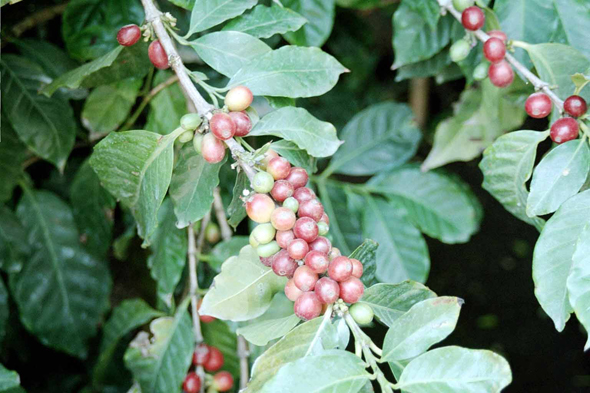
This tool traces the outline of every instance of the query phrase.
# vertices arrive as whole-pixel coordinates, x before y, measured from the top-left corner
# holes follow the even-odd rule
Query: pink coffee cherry
[[[363,265],[360,261],[356,259],[350,258],[351,261],[353,266],[352,272],[352,276],[359,278],[361,278],[364,269]]]
[[[150,60],[155,67],[159,69],[165,69],[169,68],[168,57],[162,45],[159,40],[155,40],[149,45],[148,50],[148,56]]]
[[[286,199],[292,196],[294,192],[293,186],[288,181],[284,180],[279,180],[275,182],[271,191],[271,196],[278,202],[282,202]]]
[[[328,254],[328,256],[331,261],[336,258],[340,256],[341,256],[341,251],[337,248],[336,247],[332,247],[332,248]]]
[[[117,38],[118,43],[123,46],[131,46],[135,44],[141,37],[141,30],[137,25],[133,24],[128,25],[124,26],[118,31]]]
[[[296,238],[302,239],[309,243],[314,241],[318,236],[318,227],[316,222],[312,218],[306,217],[302,217],[297,220],[293,229]]]
[[[321,274],[325,273],[328,268],[330,262],[326,254],[317,251],[311,250],[313,251],[309,251],[305,257],[305,265],[309,267],[314,273]]]
[[[275,274],[279,276],[292,277],[298,267],[297,263],[294,259],[290,258],[288,252],[285,250],[281,250],[273,257],[272,268]]]
[[[201,142],[201,153],[204,159],[208,162],[212,164],[221,162],[225,156],[225,151],[226,147],[224,143],[218,139],[211,133],[206,133],[208,134],[203,135]]]
[[[495,37],[492,37],[485,42],[483,48],[484,52],[484,56],[492,63],[496,63],[504,59],[506,52],[506,46],[504,42],[500,39]]]
[[[236,130],[236,126],[233,120],[228,114],[224,113],[215,113],[209,122],[209,125],[212,133],[219,139],[223,140],[227,140],[231,138],[235,135]]]
[[[527,99],[525,103],[525,110],[530,117],[537,118],[544,118],[548,116],[551,112],[552,108],[552,104],[551,100],[549,96],[541,92],[537,92],[530,95]]]
[[[478,30],[478,29],[482,28],[485,22],[485,16],[483,12],[480,8],[476,6],[472,6],[464,10],[462,14],[461,20],[463,25],[465,29],[472,31]]]
[[[341,282],[348,280],[352,274],[353,266],[351,261],[348,257],[340,256],[335,258],[331,261],[329,265],[328,272],[329,277],[336,281]]]
[[[296,239],[291,241],[287,248],[290,257],[296,260],[302,260],[308,254],[309,250],[309,245],[305,240],[301,239]]]
[[[271,215],[271,223],[275,229],[282,231],[291,230],[295,224],[296,220],[295,213],[291,210],[287,208],[283,207],[279,207],[274,210]]]
[[[510,85],[514,79],[514,72],[512,68],[506,60],[502,60],[498,62],[490,65],[488,71],[488,75],[492,84],[498,87],[504,88]]]
[[[275,238],[279,246],[283,249],[287,249],[291,241],[295,240],[295,236],[292,230],[287,230],[289,231],[277,231]]]
[[[321,314],[322,309],[322,305],[317,295],[313,292],[304,292],[295,302],[294,307],[294,311],[297,316],[303,320],[307,321],[313,319],[317,317]]]
[[[501,40],[505,43],[507,42],[507,34],[500,30],[492,30],[486,33],[491,37],[497,38]]]
[[[227,94],[224,101],[226,105],[230,111],[238,112],[244,110],[250,106],[253,100],[253,95],[250,89],[245,86],[238,86],[229,90]]]
[[[572,95],[565,100],[563,105],[565,112],[571,116],[575,117],[579,117],[585,114],[587,110],[587,104],[585,100],[581,97],[577,95]]]
[[[551,127],[550,132],[550,137],[555,143],[560,144],[577,138],[579,134],[579,126],[576,120],[572,118],[568,117],[564,117],[555,121]]]
[[[229,115],[233,121],[236,127],[235,136],[239,137],[243,137],[248,135],[252,127],[252,123],[249,117],[246,112],[242,111],[240,112],[230,112]]]
[[[246,203],[246,211],[249,218],[258,223],[265,223],[271,221],[271,216],[275,208],[274,202],[268,195],[264,194],[254,194]]]
[[[318,280],[318,274],[314,272],[311,268],[305,265],[302,265],[297,268],[294,273],[293,278],[294,282],[298,289],[304,292],[310,291],[314,289],[315,285]]]
[[[272,262],[274,255],[270,257],[259,257],[259,258],[261,262],[264,266],[271,267],[272,263]]]
[[[344,302],[352,304],[356,303],[362,296],[364,292],[364,285],[357,277],[352,277],[347,280],[343,282],[340,282],[340,297]]]
[[[329,225],[330,222],[329,217],[325,212],[321,217],[320,222],[324,222],[325,224]]]
[[[285,294],[288,299],[292,301],[296,301],[304,292],[299,289],[295,284],[293,280],[294,279],[289,279],[286,284],[284,290]]]
[[[316,197],[316,195],[314,191],[309,188],[305,187],[300,187],[295,190],[293,194],[293,197],[301,204],[306,201],[317,198]]]
[[[338,300],[340,293],[340,288],[338,283],[330,278],[324,277],[318,280],[315,287],[314,291],[317,295],[320,301],[324,304],[331,304]]]
[[[317,222],[321,219],[324,213],[324,206],[320,203],[318,199],[313,199],[300,203],[298,211],[298,217],[309,217],[313,219]]]
[[[325,237],[321,236],[318,236],[313,242],[309,243],[309,246],[311,250],[319,251],[320,252],[327,255],[330,251],[332,247],[330,240]]]
[[[275,157],[269,161],[267,166],[266,171],[272,175],[275,180],[279,180],[287,178],[291,169],[291,165],[290,165],[289,161],[282,157]]]
[[[289,174],[286,179],[286,180],[292,184],[294,189],[297,189],[303,187],[307,184],[309,177],[307,172],[304,168],[298,167],[292,167]]]

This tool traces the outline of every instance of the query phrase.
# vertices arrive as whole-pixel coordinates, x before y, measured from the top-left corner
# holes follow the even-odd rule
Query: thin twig
[[[213,204],[217,220],[220,227],[221,232],[221,236],[223,240],[228,240],[233,236],[233,232],[227,221],[226,215],[218,186],[214,190],[214,202]]]
[[[14,38],[20,37],[23,33],[32,28],[40,24],[48,21],[59,15],[63,14],[67,6],[67,3],[45,8],[25,18],[21,21],[13,26],[12,31],[11,31]],[[2,47],[3,47],[8,43],[7,40],[3,40]]]

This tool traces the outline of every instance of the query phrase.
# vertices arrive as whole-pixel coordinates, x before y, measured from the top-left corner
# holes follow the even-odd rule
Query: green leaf
[[[195,341],[193,333],[191,320],[186,309],[187,301],[177,309],[175,317],[163,317],[156,319],[150,323],[151,339],[149,333],[141,332],[134,338],[126,352],[124,358],[127,368],[131,370],[135,380],[139,382],[142,393],[171,393],[180,392],[182,383],[191,364]]]
[[[523,130],[513,132],[500,137],[489,147],[484,151],[482,160],[479,166],[484,175],[483,188],[492,194],[508,211],[521,220],[541,230],[544,224],[544,220],[537,218],[531,218],[526,215],[526,209],[527,199],[529,194],[526,185],[532,174],[538,144],[548,138],[549,132]]]
[[[201,155],[196,152],[191,143],[181,150],[172,178],[170,185],[170,195],[174,204],[174,211],[178,219],[177,224],[177,228],[183,228],[203,218],[210,209],[213,202],[213,192],[219,183],[219,170],[227,158],[216,164],[209,164]]]
[[[46,74],[51,78],[55,78],[78,66],[78,63],[69,57],[67,53],[61,48],[49,42],[35,39],[26,38],[24,39],[19,39],[14,41],[14,44],[18,47],[19,51],[29,59],[34,61],[39,64]]]
[[[18,138],[16,133],[8,121],[8,117],[2,114],[0,117],[1,124],[0,126],[2,131],[0,145],[0,203],[7,202],[12,196],[13,190],[24,173],[22,165],[26,158],[26,147]]]
[[[236,333],[243,336],[250,342],[255,345],[263,346],[268,344],[268,342],[277,338],[280,338],[294,328],[300,321],[299,317],[294,314],[289,316],[277,319],[267,320],[239,328]]]
[[[575,312],[578,319],[585,328],[587,332],[590,332],[590,287],[588,284],[590,277],[590,221],[581,232],[578,238],[572,260],[573,262],[571,270],[567,279],[567,289],[570,303]],[[586,352],[590,347],[590,339],[588,339],[584,349]]]
[[[234,17],[241,15],[245,11],[256,5],[257,0],[208,0],[206,1],[197,1],[193,8],[191,16],[190,26],[187,37],[195,33],[206,30]]]
[[[289,107],[285,107],[269,113],[260,120],[248,135],[253,136],[274,135],[292,142],[312,156],[317,157],[326,157],[332,155],[337,150],[341,143],[337,137],[335,127],[330,123],[321,121],[312,116],[308,111],[302,108]]]
[[[361,280],[366,287],[376,283],[376,278],[375,276],[377,268],[377,260],[376,255],[379,245],[375,240],[367,239],[351,253],[349,257],[359,260],[363,265],[363,272]]]
[[[436,76],[442,72],[446,68],[451,65],[451,59],[448,50],[443,50],[429,59],[428,59],[402,66],[397,69],[395,81],[400,81],[413,78],[419,78],[432,76]]]
[[[344,140],[344,144],[338,149],[327,171],[350,175],[370,175],[402,165],[415,155],[421,138],[421,133],[414,120],[412,110],[405,104],[390,102],[385,102],[370,106],[353,117],[342,130],[340,137]]]
[[[19,375],[16,371],[12,371],[7,369],[0,363],[0,391],[6,391],[13,388],[20,386],[20,379]]]
[[[275,275],[272,270],[262,264],[255,250],[250,246],[243,247],[238,256],[231,257],[222,265],[221,273],[215,277],[214,283],[203,300],[201,307],[202,314],[226,320],[239,321],[251,319],[263,314],[269,306],[274,295],[283,289],[287,279]]]
[[[441,393],[455,393],[459,392],[482,393],[498,393],[512,382],[512,377],[509,363],[502,357],[488,350],[475,350],[452,346],[435,349],[424,354],[411,361],[404,370],[395,387],[411,393],[427,393],[435,391]]]
[[[39,88],[49,80],[40,67],[24,58],[9,54],[2,57],[0,64],[2,82],[1,87],[3,105],[2,109],[19,137],[31,150],[44,159],[54,164],[62,171],[65,166],[66,160],[73,147],[77,128],[74,119],[72,110],[67,100],[60,96],[51,99],[38,95]]]
[[[395,321],[408,311],[416,304],[424,300],[436,297],[435,293],[425,286],[419,283],[412,281],[407,281],[397,284],[378,284],[366,289],[360,302],[370,305],[378,319],[387,326],[392,327]]]
[[[3,280],[0,276],[0,343],[2,343],[6,335],[6,329],[10,311],[9,302],[9,295]]]
[[[90,163],[100,179],[103,186],[130,209],[138,224],[139,235],[145,240],[144,245],[149,245],[149,239],[157,224],[157,212],[165,196],[171,181],[174,156],[173,144],[175,139],[185,130],[179,128],[171,134],[164,136],[151,132],[140,130],[112,133],[95,146],[94,151],[90,159]]]
[[[167,0],[171,3],[179,7],[183,8],[187,10],[192,10],[196,1],[197,0]]]
[[[261,393],[280,392],[285,393],[308,392],[347,392],[354,393],[359,391],[369,380],[371,376],[365,369],[366,365],[361,358],[349,352],[338,350],[332,350],[320,355],[297,360],[282,367],[273,378],[268,381],[260,391]]]
[[[19,273],[10,276],[10,289],[19,308],[22,324],[45,345],[84,359],[87,354],[87,340],[94,336],[98,324],[108,306],[111,281],[106,263],[87,253],[80,245],[79,237],[70,208],[54,194],[46,191],[34,191],[25,187],[23,197],[19,203],[17,213],[27,232],[26,239],[33,253]]]
[[[228,82],[227,89],[240,85],[246,85],[256,95],[277,96],[294,98],[319,96],[332,89],[336,83],[340,74],[348,71],[333,57],[317,48],[310,48],[291,46],[284,46],[280,48],[259,56],[240,69]]]
[[[230,372],[235,376],[239,376],[240,372],[240,362],[237,351],[237,336],[230,328],[226,322],[221,320],[216,320],[209,323],[202,323],[201,326],[203,332],[204,340],[208,345],[218,348],[222,353],[224,357],[224,361],[223,370],[226,370]]]
[[[478,230],[480,219],[478,212],[479,206],[475,204],[477,200],[472,194],[468,187],[458,179],[447,175],[441,172],[432,171],[425,173],[421,172],[419,167],[412,165],[408,165],[377,176],[370,180],[367,187],[369,191],[383,194],[390,199],[404,207],[408,213],[407,218],[430,237],[436,238],[446,243],[458,243],[465,242]]]
[[[224,262],[231,257],[239,254],[240,250],[244,247],[249,244],[249,240],[248,236],[232,236],[230,239],[222,241],[214,246],[211,252],[208,262],[216,271],[219,271],[223,262]]]
[[[30,249],[26,241],[23,241],[27,235],[23,226],[18,217],[9,209],[5,205],[0,205],[0,268],[7,273],[16,273],[20,271],[24,262],[29,259]]]
[[[407,218],[403,209],[391,203],[371,197],[367,197],[367,204],[363,218],[363,233],[365,237],[375,239],[379,244],[377,251],[377,277],[380,282],[396,283],[409,279],[421,282],[425,282],[430,266],[430,262],[427,245],[420,232]]]
[[[268,45],[256,38],[248,34],[236,31],[221,31],[207,34],[195,40],[190,42],[190,46],[194,49],[205,63],[220,73],[230,78],[234,76],[239,70],[255,59],[271,51],[271,49]]]
[[[228,224],[232,226],[235,229],[239,224],[245,218],[247,214],[244,201],[242,199],[244,190],[249,189],[250,185],[250,181],[244,171],[239,171],[236,177],[236,181],[233,189],[231,202],[227,209],[228,217]]]
[[[222,30],[237,31],[245,33],[258,38],[268,38],[276,34],[281,34],[297,30],[308,21],[296,12],[289,9],[272,4],[269,8],[261,4],[256,6],[249,14],[244,14],[230,21]]]
[[[556,0],[553,2],[556,12],[560,19],[560,27],[563,33],[558,35],[557,41],[562,43],[566,42],[581,52],[586,58],[590,59],[590,4],[582,0]]]
[[[392,323],[384,339],[382,360],[389,361],[399,361],[413,358],[425,352],[433,345],[443,340],[452,333],[456,326],[463,301],[462,299],[454,297],[440,297],[424,300],[416,304],[408,311]]]
[[[300,29],[294,32],[283,34],[283,36],[290,44],[301,46],[312,46],[321,47],[327,40],[332,30],[335,17],[335,4],[334,0],[282,0],[282,4],[286,7],[298,13],[306,19],[307,23],[303,25]]]
[[[429,0],[403,0],[402,3],[421,16],[428,24],[431,28],[435,28],[439,19],[441,12],[440,7],[436,2]]]
[[[546,155],[536,167],[532,178],[530,194],[528,198],[526,211],[529,217],[544,215],[555,212],[565,201],[577,193],[584,184],[590,170],[590,150],[585,139],[577,140],[572,140],[557,146]]]
[[[547,222],[535,246],[533,257],[533,278],[535,285],[535,294],[544,311],[551,317],[558,331],[562,331],[573,310],[568,299],[566,285],[567,279],[573,264],[572,258],[576,247],[576,242],[585,226],[590,220],[590,189],[567,200]]]
[[[576,91],[581,91],[589,82],[590,84],[590,69],[585,72],[589,75],[585,75],[581,73],[577,73],[571,76],[571,79],[574,84],[576,88]]]
[[[281,156],[285,158],[294,166],[302,167],[308,171],[308,173],[313,174],[317,169],[317,164],[316,159],[308,154],[305,150],[301,149],[293,142],[286,140],[281,140],[272,143],[271,148]]]
[[[168,134],[178,127],[181,117],[187,113],[186,99],[178,83],[174,83],[161,91],[150,101],[149,105],[150,109],[148,113],[145,129],[151,131],[164,135]],[[156,74],[153,85],[157,85],[166,81],[173,75],[170,71],[160,70]]]

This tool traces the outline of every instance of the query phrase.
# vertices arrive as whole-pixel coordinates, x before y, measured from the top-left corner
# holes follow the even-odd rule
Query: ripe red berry
[[[483,27],[485,21],[485,17],[483,12],[478,6],[473,6],[466,9],[462,12],[462,18],[461,16],[462,23],[465,29],[473,31],[477,30]]]
[[[260,163],[262,168],[266,170],[266,168],[269,162],[274,158],[279,157],[278,153],[271,149],[269,149],[264,155],[264,156]]]
[[[266,171],[272,175],[275,180],[279,180],[284,179],[289,175],[291,169],[291,165],[288,160],[282,157],[275,157],[269,161],[267,166]]]
[[[304,217],[297,220],[293,229],[296,238],[302,239],[309,243],[314,241],[318,235],[318,227],[316,222],[312,218]]]
[[[165,69],[169,68],[168,57],[162,45],[159,40],[155,40],[149,45],[148,50],[148,56],[150,60],[155,67],[159,69]]]
[[[223,366],[224,362],[224,357],[220,350],[215,347],[210,346],[210,356],[208,360],[203,364],[204,369],[209,372],[214,372],[218,370]]]
[[[300,204],[306,201],[316,198],[316,193],[315,195],[314,191],[309,188],[305,187],[301,187],[299,188],[298,188],[294,191],[293,196],[299,203]]]
[[[187,393],[197,393],[200,391],[201,385],[201,381],[199,376],[194,372],[189,372],[186,376],[184,381],[183,384],[183,390]]]
[[[141,36],[141,30],[137,25],[133,24],[128,25],[124,26],[118,31],[117,38],[118,43],[123,46],[131,46],[135,44],[139,40]]]
[[[579,133],[579,126],[576,120],[572,118],[568,117],[564,117],[555,121],[551,127],[550,134],[551,138],[555,143],[560,144],[577,138]]]
[[[340,297],[344,302],[353,304],[357,302],[362,296],[364,292],[364,288],[363,284],[357,277],[352,277],[347,280],[340,283]]]
[[[219,392],[225,392],[231,389],[234,383],[233,376],[227,371],[220,371],[213,376],[213,382],[212,386]]]
[[[356,259],[350,258],[351,261],[353,266],[352,275],[353,276],[359,278],[361,278],[364,269],[363,265],[360,261]]]
[[[319,200],[314,198],[310,200],[302,202],[299,207],[298,212],[298,217],[309,217],[313,219],[317,222],[321,219],[324,213],[324,209],[323,205],[319,201]]]
[[[289,279],[286,284],[284,290],[285,294],[288,299],[292,301],[296,301],[303,293],[295,284],[293,280],[294,279]]]
[[[318,280],[318,274],[314,272],[311,268],[305,265],[302,265],[297,268],[294,273],[293,278],[294,283],[298,289],[304,292],[310,291],[314,289],[315,285]]]
[[[203,136],[201,142],[201,153],[204,159],[208,162],[213,164],[221,162],[225,156],[225,144],[214,136],[213,134],[209,133]]]
[[[291,241],[287,249],[290,257],[296,260],[302,260],[308,254],[309,250],[309,245],[305,240],[301,239],[296,239]]]
[[[335,258],[331,261],[329,265],[328,272],[329,277],[336,281],[341,282],[348,280],[352,274],[353,266],[351,261],[348,257],[340,256]]]
[[[503,31],[499,30],[492,30],[486,33],[491,37],[497,38],[501,40],[505,43],[507,42],[507,36]]]
[[[318,238],[309,244],[310,249],[313,250],[320,252],[327,255],[330,251],[332,247],[331,244],[330,240],[325,237],[321,236],[318,236]]]
[[[271,267],[273,258],[275,256],[270,256],[272,257],[259,257],[259,258],[261,262],[264,266]]]
[[[208,315],[204,315],[199,313],[199,317],[200,321],[204,323],[208,323],[212,322],[217,318]],[[200,298],[197,305],[197,310],[200,311],[201,305],[203,300],[204,299]]]
[[[250,89],[245,86],[238,86],[229,90],[225,98],[225,103],[230,111],[242,111],[249,107],[253,100],[253,95]]]
[[[321,314],[322,309],[322,305],[317,295],[313,292],[304,292],[295,302],[294,307],[294,311],[297,316],[303,320],[310,320],[317,317]]]
[[[565,112],[571,116],[575,117],[579,117],[585,114],[587,110],[587,104],[585,100],[581,97],[577,95],[572,95],[565,100],[563,105]]]
[[[285,207],[281,207],[274,209],[271,215],[271,220],[272,226],[278,230],[284,231],[292,229],[295,224],[296,220],[295,213],[291,210]]]
[[[236,128],[235,132],[235,136],[239,137],[243,137],[248,135],[252,127],[252,123],[248,115],[243,111],[239,112],[230,112],[229,115],[235,124]]]
[[[286,199],[292,196],[294,191],[292,184],[285,180],[279,180],[275,182],[271,191],[271,196],[278,202],[282,202]]]
[[[491,63],[495,63],[500,61],[504,59],[506,52],[506,46],[504,42],[500,39],[495,37],[492,37],[485,42],[483,47],[484,55]]]
[[[193,355],[193,365],[197,366],[199,365],[203,365],[208,360],[210,356],[210,352],[209,347],[205,344],[202,343],[197,346]]]
[[[229,139],[233,137],[236,131],[236,126],[232,119],[228,114],[224,113],[217,113],[212,116],[209,123],[211,131],[218,139],[225,140]]]
[[[530,95],[527,99],[525,103],[525,109],[528,115],[534,118],[544,118],[548,116],[551,112],[552,104],[551,100],[548,95],[538,92]]]
[[[268,195],[264,194],[256,194],[246,202],[246,211],[249,218],[258,223],[265,223],[270,221],[273,212],[275,208],[274,202]]]
[[[498,87],[505,87],[509,86],[512,82],[514,78],[514,72],[511,66],[505,59],[497,63],[490,64],[488,71],[488,75],[492,84]]]
[[[326,254],[322,253],[318,251],[313,250],[309,251],[305,257],[305,265],[309,267],[314,273],[321,274],[325,273],[328,268],[330,262]]]
[[[335,281],[328,277],[324,277],[319,279],[315,287],[314,292],[317,294],[320,301],[325,304],[330,304],[335,302],[339,298],[340,290],[339,284]]]
[[[291,241],[295,240],[295,236],[292,230],[287,230],[289,231],[277,231],[275,238],[279,246],[284,249],[287,249]]]
[[[303,187],[307,184],[309,177],[307,172],[304,168],[298,167],[292,167],[290,172],[286,179],[289,182],[293,185],[294,189],[299,189],[297,188]]]
[[[322,216],[322,219],[321,217],[320,222],[323,222],[327,224],[328,226],[330,222],[329,217],[325,212]]]
[[[297,262],[291,258],[286,250],[281,250],[273,257],[272,268],[275,274],[279,276],[292,277],[295,271],[298,267]]]

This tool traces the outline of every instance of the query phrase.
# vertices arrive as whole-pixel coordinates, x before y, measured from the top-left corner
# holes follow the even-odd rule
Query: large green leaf
[[[382,360],[389,361],[399,361],[413,358],[427,351],[430,347],[446,338],[455,328],[459,315],[463,300],[455,297],[439,297],[425,300],[416,304],[408,311],[392,323],[384,339]]]
[[[276,34],[280,34],[297,30],[307,22],[305,18],[290,9],[273,4],[269,8],[261,4],[255,7],[251,13],[242,15],[226,24],[223,30],[236,31],[246,33],[258,38],[268,38]]]
[[[2,110],[12,125],[21,140],[33,151],[38,155],[54,164],[62,170],[73,147],[77,128],[75,123],[72,109],[66,99],[61,96],[57,96],[52,99],[39,95],[38,91],[42,85],[50,80],[43,72],[39,66],[22,57],[8,54],[1,57],[0,64],[1,74]]]
[[[310,174],[317,171],[316,159],[308,154],[306,150],[301,149],[293,142],[284,139],[271,143],[271,148],[281,156],[285,158],[294,166],[304,167]]]
[[[222,353],[224,357],[224,362],[223,369],[231,372],[234,376],[238,376],[240,373],[240,360],[237,351],[237,337],[235,332],[231,330],[227,322],[220,320],[216,320],[208,323],[202,323],[201,326],[205,342],[209,345],[218,348]]]
[[[162,317],[150,322],[151,339],[149,333],[141,332],[134,338],[126,352],[124,358],[126,366],[132,371],[135,380],[139,382],[142,393],[177,393],[181,392],[181,386],[192,360],[195,340],[192,329],[192,323],[186,308],[186,302],[177,309],[175,317]]]
[[[477,231],[481,217],[479,217],[477,201],[467,186],[457,179],[440,172],[432,171],[423,174],[418,166],[408,165],[375,177],[368,182],[368,190],[382,194],[404,207],[408,214],[408,219],[416,225],[427,235],[438,239],[446,243],[455,243],[466,242],[472,234]]]
[[[268,344],[269,341],[282,337],[296,326],[300,321],[299,317],[292,313],[290,316],[262,321],[238,329],[236,333],[243,336],[250,342],[255,345],[263,346]]]
[[[170,185],[170,195],[174,204],[174,210],[178,220],[176,224],[178,228],[183,228],[203,218],[210,209],[213,202],[213,192],[219,183],[219,171],[226,159],[216,164],[210,164],[199,154],[194,149],[191,143],[182,149],[175,168]]]
[[[544,311],[551,317],[558,331],[562,331],[573,310],[568,299],[566,283],[573,264],[572,258],[576,247],[576,242],[585,226],[590,222],[590,189],[567,200],[547,222],[535,246],[533,258],[533,277],[535,285],[535,294]]]
[[[432,350],[412,360],[403,371],[401,377],[396,385],[398,389],[412,393],[498,393],[512,382],[512,376],[509,364],[503,357],[487,350],[475,350],[452,346],[448,346]]]
[[[145,239],[144,245],[149,245],[149,237],[153,232],[157,224],[157,212],[165,196],[171,181],[174,156],[173,144],[175,140],[184,130],[180,127],[171,134],[164,136],[151,132],[140,130],[112,133],[95,146],[93,154],[90,159],[90,163],[100,179],[103,186],[120,201],[130,208],[138,224],[139,235]]]
[[[235,255],[238,255],[241,249],[245,246],[249,244],[249,240],[248,236],[233,236],[229,239],[216,244],[213,248],[211,252],[207,261],[216,271],[220,270],[221,266],[226,260]]]
[[[255,136],[270,135],[278,136],[294,143],[300,148],[307,151],[311,155],[315,157],[326,157],[332,155],[337,150],[341,143],[337,137],[335,128],[332,124],[318,120],[305,109],[288,106],[269,113],[260,120],[252,130],[249,135]]]
[[[332,89],[338,80],[339,75],[348,71],[335,58],[317,48],[311,48],[291,46],[284,46],[280,48],[259,56],[240,69],[229,81],[227,87],[229,88],[239,85],[244,85],[250,88],[254,95],[263,95],[295,98],[319,96]]]
[[[302,46],[312,46],[321,47],[329,37],[333,27],[335,16],[335,4],[334,0],[283,0],[282,4],[307,19],[307,22],[298,31],[283,34],[283,37],[291,44]]]
[[[413,78],[419,78],[433,76],[438,76],[445,69],[451,65],[451,59],[448,51],[443,50],[431,58],[402,66],[397,71],[395,81],[400,81]],[[440,83],[438,79],[436,83]],[[458,67],[455,63],[454,66]]]
[[[106,264],[85,251],[81,246],[71,210],[65,203],[52,193],[45,191],[34,191],[25,187],[25,192],[18,206],[17,214],[27,231],[26,240],[33,253],[19,273],[10,276],[10,289],[19,308],[21,321],[43,344],[82,358],[87,355],[87,340],[93,336],[105,310],[108,306],[111,281]]]
[[[162,90],[150,100],[149,106],[149,110],[145,127],[146,130],[153,131],[163,135],[168,134],[178,127],[181,118],[187,111],[186,99],[178,83],[175,83]],[[154,86],[164,82],[173,75],[170,71],[159,70],[154,78]]]
[[[590,3],[583,0],[553,0],[556,12],[560,19],[560,29],[555,41],[558,42],[566,42],[581,52],[586,58],[590,59]]]
[[[206,30],[234,17],[241,15],[245,11],[256,5],[257,0],[214,0],[200,1],[195,1],[191,16],[190,26],[187,37],[195,33]]]
[[[405,211],[394,204],[381,199],[367,197],[367,205],[364,212],[363,221],[363,233],[365,237],[375,239],[379,244],[377,251],[377,278],[381,282],[397,283],[409,279],[421,282],[425,281],[431,266],[426,243],[420,232],[408,219]]]
[[[567,287],[570,303],[575,312],[578,319],[585,328],[587,332],[590,332],[590,285],[587,284],[590,282],[590,221],[581,232],[577,241],[576,247],[572,258],[573,264],[567,280]],[[586,352],[590,347],[590,339],[587,340],[585,347]]]
[[[413,281],[408,281],[398,284],[378,284],[366,289],[360,302],[370,305],[378,319],[386,325],[391,327],[398,318],[411,309],[412,306],[421,301],[435,297],[435,293],[423,285]]]
[[[203,300],[200,311],[205,315],[209,315],[226,320],[239,321],[251,319],[263,314],[269,306],[274,295],[283,289],[286,282],[286,278],[276,276],[272,270],[262,264],[255,250],[250,246],[244,246],[238,256],[233,256],[222,265],[221,273],[215,277],[214,283]]]
[[[23,174],[23,169],[22,165],[26,158],[26,146],[19,140],[17,135],[8,120],[7,116],[0,114],[1,128],[2,132],[0,146],[0,204],[10,199],[14,188]]]
[[[435,28],[439,19],[441,12],[440,7],[436,2],[429,0],[402,0],[404,4],[408,6],[411,10],[419,14],[428,24],[431,28]]]
[[[260,391],[262,393],[280,392],[285,393],[310,392],[341,392],[354,393],[359,391],[369,380],[371,376],[365,368],[366,364],[360,358],[352,353],[340,350],[330,350],[322,354],[297,360],[287,364],[279,370],[275,376],[266,383]]]
[[[558,146],[548,153],[537,166],[534,171],[531,184],[531,191],[527,201],[526,213],[531,217],[552,213],[558,209],[564,201],[577,193],[585,182],[590,170],[590,149],[585,139],[569,141]]]
[[[408,161],[415,153],[421,138],[421,133],[415,123],[411,109],[405,104],[390,102],[385,102],[370,106],[353,117],[344,128],[340,135],[344,143],[335,154],[327,171],[350,175],[370,175],[396,167]]]
[[[16,215],[4,205],[0,205],[0,268],[7,273],[16,273],[20,271],[24,262],[28,259],[30,252],[30,248],[26,241],[22,240],[26,238],[26,233],[22,224]]]
[[[526,205],[529,194],[526,185],[532,174],[538,144],[548,137],[549,132],[523,130],[513,132],[500,137],[489,147],[484,151],[483,158],[479,165],[484,175],[483,188],[489,192],[511,213],[515,216],[540,230],[544,224],[544,220],[537,218],[531,218],[526,215]]]
[[[15,371],[8,370],[0,363],[0,391],[5,392],[13,388],[20,386],[20,378],[19,374]]]
[[[349,257],[359,260],[363,265],[363,272],[361,280],[366,287],[374,284],[377,282],[375,275],[377,270],[377,250],[379,245],[375,240],[367,239],[351,253]]]
[[[14,44],[18,47],[19,51],[29,59],[34,61],[39,64],[47,75],[52,78],[55,78],[78,66],[78,63],[69,57],[67,53],[61,48],[50,42],[37,39],[26,38],[24,39],[19,39],[14,41]]]

